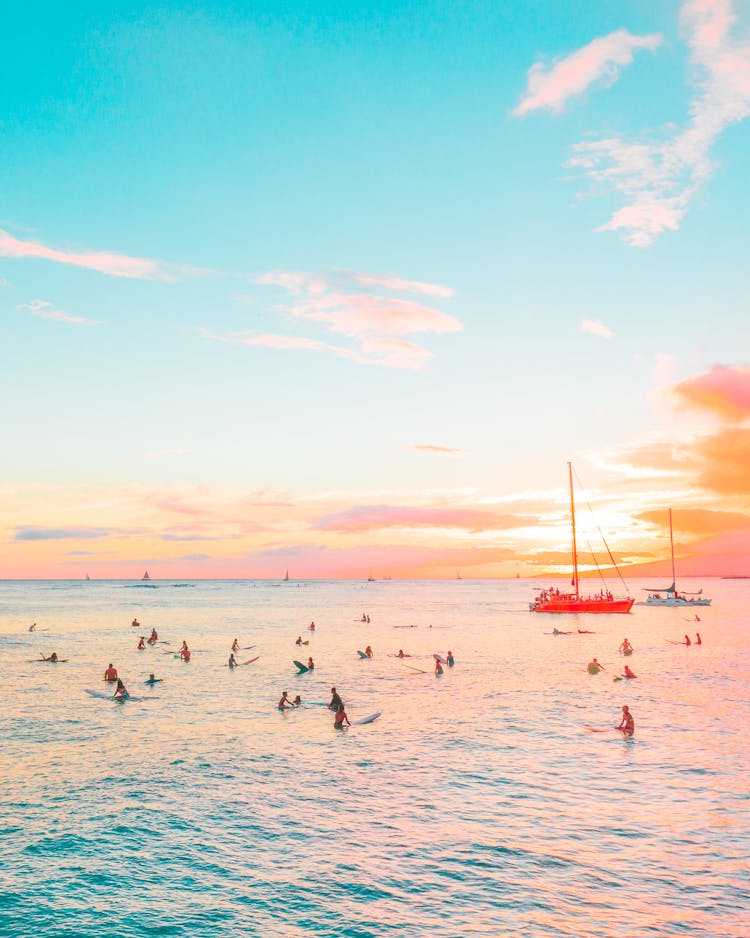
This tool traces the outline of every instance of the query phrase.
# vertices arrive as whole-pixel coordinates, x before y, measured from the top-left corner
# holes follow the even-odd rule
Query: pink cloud
[[[690,104],[690,120],[683,129],[669,130],[663,140],[627,142],[615,137],[577,144],[567,165],[582,169],[597,185],[615,190],[626,203],[597,231],[621,231],[626,241],[636,247],[647,247],[663,232],[677,230],[694,196],[713,174],[715,164],[709,155],[718,138],[730,124],[744,120],[750,115],[750,40],[731,36],[736,20],[731,0],[688,0],[682,6],[680,17],[690,51],[690,61],[696,76],[696,92]]]
[[[589,333],[604,338],[611,338],[614,334],[611,330],[599,321],[591,320],[582,320],[580,327],[580,331],[584,333]]]
[[[80,325],[95,326],[101,324],[101,322],[79,316],[75,316],[55,308],[53,304],[47,301],[39,300],[34,300],[27,304],[20,304],[15,308],[19,311],[27,311],[37,317],[60,322],[72,325]]]
[[[460,449],[437,445],[423,444],[415,444],[402,446],[403,451],[415,452],[422,454],[455,455],[465,455],[465,451]]]
[[[333,530],[346,533],[356,533],[373,529],[393,527],[428,527],[465,529],[474,532],[485,530],[496,530],[513,528],[521,525],[522,521],[518,516],[497,514],[493,512],[459,508],[428,508],[403,506],[372,505],[374,506],[359,506],[319,518],[314,527],[319,530]]]
[[[15,258],[36,258],[49,260],[64,264],[95,270],[108,276],[152,280],[176,280],[174,272],[170,273],[162,262],[147,258],[132,257],[112,252],[86,251],[78,253],[52,248],[38,242],[23,241],[14,237],[5,230],[0,229],[0,256]]]
[[[513,112],[514,116],[521,116],[541,108],[548,108],[559,113],[567,100],[582,93],[594,82],[601,80],[611,84],[618,78],[620,67],[632,63],[634,52],[644,49],[652,51],[662,44],[661,34],[639,36],[633,35],[623,28],[596,39],[547,69],[540,62],[533,65],[528,74],[527,92]]]
[[[363,286],[369,286],[380,287],[388,290],[415,293],[449,299],[455,292],[449,287],[437,284],[431,284],[418,281],[408,280],[392,275],[383,275],[353,272],[351,276],[357,282]]]
[[[674,387],[674,393],[685,406],[710,411],[724,419],[731,420],[743,420],[750,417],[750,369],[719,365],[714,365],[707,373],[682,381]]]

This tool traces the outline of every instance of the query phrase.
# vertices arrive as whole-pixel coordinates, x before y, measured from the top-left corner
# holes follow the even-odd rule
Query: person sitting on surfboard
[[[628,638],[625,637],[618,650],[625,654],[633,651],[633,645],[629,642]]]
[[[343,730],[345,721],[347,725],[351,725],[345,710],[343,703],[340,703],[336,712],[334,720],[334,728],[337,729]]]
[[[632,679],[637,677],[634,672],[630,669],[628,665],[624,665],[624,677],[627,678]]]
[[[187,643],[184,639],[179,653],[179,657],[184,659],[187,654],[187,660],[189,660],[190,654]]]
[[[139,627],[140,625],[139,621],[137,619],[135,617],[131,624],[132,627]]]
[[[153,627],[151,634],[148,640],[148,644],[154,645],[158,640],[158,632]]]
[[[552,635],[567,635],[572,634],[571,632],[558,630],[558,629],[553,627]]]
[[[443,674],[443,670],[441,664],[441,663],[436,657],[435,662],[435,677],[440,676]]]
[[[291,701],[289,701],[287,692],[286,690],[282,692],[282,695],[277,705],[279,710],[283,710],[289,708],[293,708],[293,705]]]
[[[33,623],[28,629],[29,632],[32,632],[36,630],[36,623]]]
[[[702,645],[702,640],[700,634],[701,633],[696,633],[696,644],[698,645]]]
[[[233,642],[231,647],[231,651],[234,652],[238,651],[240,647],[238,643],[238,639],[236,637]]]
[[[145,638],[144,636],[140,636],[139,642],[137,648],[139,650],[144,650],[145,648]]]
[[[228,662],[228,666],[231,670],[232,669],[239,665],[238,664],[235,659],[233,651],[230,655]]]
[[[373,657],[373,653],[372,649],[370,645],[367,645],[365,650],[365,654],[368,658],[372,658]]]
[[[114,668],[112,663],[109,663],[108,667],[104,673],[104,680],[108,682],[113,682],[117,681],[118,677],[116,668]]]
[[[338,710],[339,706],[343,706],[343,702],[337,691],[336,687],[332,687],[331,690],[332,697],[330,702],[328,708],[334,711]]]
[[[396,656],[396,657],[401,658],[407,657],[401,648]]]
[[[685,637],[685,644],[686,646],[690,646],[691,645],[691,641],[688,635],[687,634],[683,637]]]
[[[590,674],[597,674],[600,670],[604,670],[604,666],[599,663],[595,656],[589,664],[588,663],[587,669]]]
[[[628,737],[632,737],[634,733],[634,720],[627,705],[623,705],[622,710],[623,715],[620,724],[615,729],[622,731],[624,736]]]
[[[308,670],[314,670],[315,665],[312,658],[311,655],[308,659],[307,666]]]
[[[118,678],[117,681],[117,686],[114,693],[113,698],[126,699],[129,697],[129,693],[126,688],[122,680]]]

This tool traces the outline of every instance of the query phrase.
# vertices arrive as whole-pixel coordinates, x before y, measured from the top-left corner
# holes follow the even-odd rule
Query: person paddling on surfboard
[[[117,670],[116,669],[111,662],[108,666],[104,673],[104,680],[108,682],[116,682],[118,678]]]
[[[343,730],[345,721],[347,725],[351,725],[345,710],[343,703],[339,704],[339,705],[334,718],[334,728],[336,729]]]
[[[625,678],[632,679],[637,678],[637,675],[632,671],[628,665],[624,665],[624,672],[623,677]]]
[[[118,678],[117,681],[117,686],[114,693],[113,697],[116,699],[126,699],[130,696],[122,680]]]
[[[623,705],[622,710],[623,715],[620,724],[615,729],[622,731],[623,735],[627,737],[632,737],[634,734],[634,720],[632,714],[630,714],[629,709],[627,705]]]
[[[332,696],[328,708],[334,711],[337,711],[339,707],[343,705],[343,702],[335,686],[331,688],[331,692]]]
[[[41,660],[56,663],[59,661],[58,656],[56,652],[52,652],[50,656],[41,655]]]
[[[144,636],[140,636],[139,641],[137,648],[139,650],[144,650],[145,648],[145,638]]]
[[[619,651],[624,654],[628,654],[634,650],[632,645],[627,638],[625,638],[619,647]]]
[[[152,685],[156,683],[161,682],[162,679],[160,679],[156,678],[154,673],[150,673],[148,678],[144,683]]]
[[[401,659],[402,658],[407,657],[401,648],[399,651],[396,657]]]
[[[605,670],[604,666],[599,663],[595,656],[589,664],[588,663],[587,669],[590,674],[597,674],[601,670]]]
[[[283,710],[293,708],[294,705],[292,703],[288,698],[287,690],[282,692],[282,695],[277,705],[279,710]]]
[[[151,634],[148,640],[148,644],[153,645],[158,641],[158,632],[153,627]]]

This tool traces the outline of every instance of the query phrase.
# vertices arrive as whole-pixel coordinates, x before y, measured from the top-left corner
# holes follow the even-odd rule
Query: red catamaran
[[[616,598],[608,589],[602,589],[599,593],[584,597],[579,594],[579,585],[573,484],[572,471],[572,464],[568,461],[569,475],[572,540],[573,592],[564,592],[556,588],[544,589],[529,605],[530,611],[535,612],[559,614],[572,613],[629,613],[634,601],[633,597]]]

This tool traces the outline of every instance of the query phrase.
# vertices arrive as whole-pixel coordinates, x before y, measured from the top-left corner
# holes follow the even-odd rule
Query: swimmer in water
[[[131,624],[132,627],[140,627],[140,624],[136,617],[134,619]]]
[[[308,670],[313,671],[315,666],[312,657],[308,658],[307,666]]]
[[[114,693],[113,697],[116,699],[126,699],[130,696],[122,680],[118,678],[117,682],[117,686]]]
[[[402,658],[407,657],[404,653],[402,649],[399,649],[398,653],[396,656],[396,657],[401,659]]]
[[[239,646],[237,637],[235,638],[233,642],[231,647],[231,651],[234,652],[238,651],[240,646]]]
[[[298,707],[302,705],[302,700],[300,695],[296,695],[292,704],[294,707]]]
[[[558,630],[557,628],[553,627],[552,635],[569,635],[573,633],[571,632]]]
[[[295,643],[296,645],[300,646],[304,643],[299,635]]]
[[[634,672],[630,669],[628,665],[624,665],[624,672],[623,677],[625,678],[632,679],[637,677]]]
[[[446,660],[449,667],[453,667],[455,662],[454,659],[453,655],[451,650],[449,650],[447,654],[447,656]]]
[[[150,673],[148,678],[145,682],[146,684],[150,684],[152,685],[158,682],[161,682],[162,679],[159,679],[155,677],[154,673]]]
[[[288,698],[287,691],[283,691],[280,699],[277,706],[279,710],[283,710],[293,708],[293,704]]]
[[[443,673],[443,669],[440,662],[436,658],[435,663],[435,676],[438,677],[442,675]]]
[[[701,633],[696,633],[696,644],[698,645],[702,645],[702,640],[700,634]]]
[[[235,659],[233,651],[230,655],[228,662],[228,666],[231,670],[232,669],[238,666],[238,664]]]
[[[311,631],[315,631],[315,624],[313,620],[308,628]]]
[[[339,705],[334,718],[334,728],[337,729],[343,730],[345,721],[347,725],[351,725],[345,710],[343,703],[339,704]]]
[[[139,650],[144,650],[145,648],[145,640],[144,636],[140,636],[139,642],[137,648]]]
[[[601,670],[605,670],[604,666],[599,663],[595,656],[589,664],[588,663],[587,669],[590,674],[597,674]]]
[[[118,676],[116,668],[114,668],[112,663],[109,663],[108,667],[104,673],[104,680],[111,683],[118,681]]]
[[[152,628],[152,632],[147,641],[151,645],[155,644],[158,640],[158,634],[154,628]]]
[[[332,696],[328,708],[334,711],[338,710],[339,706],[343,706],[343,702],[340,696],[337,691],[336,687],[332,687],[331,692]]]
[[[626,704],[622,708],[623,715],[620,724],[614,728],[621,731],[625,737],[632,737],[634,734],[634,720]]]

